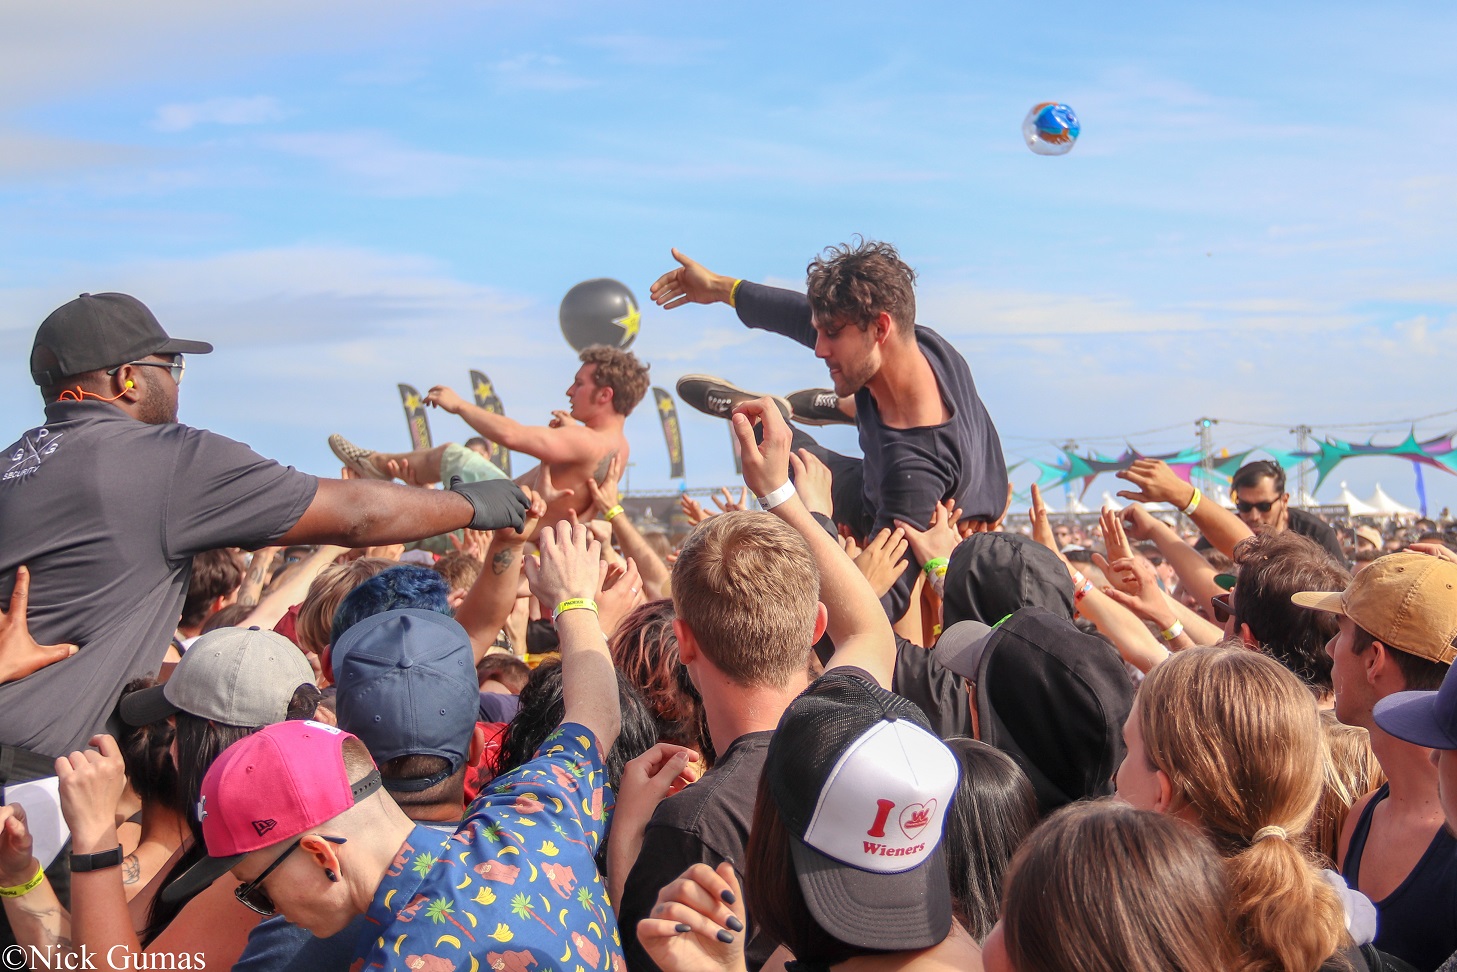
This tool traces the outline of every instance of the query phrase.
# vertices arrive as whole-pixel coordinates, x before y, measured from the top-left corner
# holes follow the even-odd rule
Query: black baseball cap
[[[1133,704],[1134,686],[1119,653],[1102,638],[1084,633],[1071,621],[1041,607],[1027,607],[993,627],[976,653],[976,672],[955,671],[975,681],[980,740],[1013,756],[1031,779],[1043,815],[1076,800],[1112,793],[1112,778],[1126,751],[1121,732]]]
[[[946,816],[959,781],[959,761],[933,733],[924,714],[913,704],[858,675],[831,671],[818,679],[787,708],[770,743],[764,768],[769,792],[788,832],[795,875],[808,909],[825,932],[853,947],[899,951],[931,947],[946,938],[953,920],[950,886],[942,839]]]
[[[945,628],[966,620],[975,620],[991,626],[1024,607],[1039,606],[1070,620],[1074,613],[1074,592],[1069,573],[1055,553],[1028,537],[1015,532],[975,533],[957,546],[950,557],[946,576],[943,614]]]
[[[36,333],[31,355],[31,372],[34,383],[42,387],[55,385],[71,376],[124,364],[158,354],[206,354],[214,350],[210,343],[170,338],[147,306],[134,297],[118,293],[84,294],[56,309],[42,323]]]

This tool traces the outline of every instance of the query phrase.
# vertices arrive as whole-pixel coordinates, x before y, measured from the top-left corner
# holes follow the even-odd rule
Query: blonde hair
[[[699,646],[718,668],[740,685],[784,686],[794,677],[805,675],[813,638],[819,590],[819,572],[804,538],[769,512],[735,511],[712,517],[697,528],[684,543],[672,572],[671,590],[675,614],[692,632]]]
[[[319,654],[329,645],[334,614],[344,597],[358,585],[398,563],[392,560],[364,557],[342,564],[330,565],[320,572],[312,582],[304,599],[301,603],[296,623],[296,631],[301,648]]]
[[[1360,798],[1383,784],[1386,778],[1371,748],[1368,731],[1363,728],[1341,724],[1330,709],[1319,713],[1326,746],[1323,764],[1323,787],[1311,824],[1305,835],[1307,846],[1327,862],[1335,862],[1338,839],[1353,804]]]
[[[1149,761],[1167,776],[1172,786],[1171,810],[1190,809],[1225,859],[1233,901],[1233,927],[1243,946],[1241,972],[1313,972],[1348,941],[1342,905],[1299,842],[1314,813],[1323,786],[1324,743],[1314,700],[1300,679],[1273,659],[1245,648],[1226,645],[1181,651],[1149,673],[1138,694],[1139,723]]]

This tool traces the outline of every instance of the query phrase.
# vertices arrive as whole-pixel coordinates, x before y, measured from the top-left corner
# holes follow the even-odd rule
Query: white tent
[[[1298,507],[1305,508],[1316,506],[1321,504],[1308,492],[1302,492],[1295,500],[1294,505]]]
[[[1085,514],[1091,512],[1081,500],[1078,496],[1074,495],[1069,498],[1065,512],[1072,514]]]
[[[1102,509],[1111,509],[1116,511],[1124,508],[1125,504],[1118,499],[1114,497],[1110,491],[1104,490],[1102,498]]]
[[[1381,515],[1379,511],[1354,495],[1348,488],[1347,483],[1343,481],[1340,485],[1342,489],[1334,502],[1339,505],[1347,505],[1350,516],[1368,516]]]
[[[1399,516],[1417,516],[1417,511],[1405,506],[1392,498],[1383,489],[1381,485],[1377,482],[1373,496],[1365,502],[1377,512],[1381,514]]]

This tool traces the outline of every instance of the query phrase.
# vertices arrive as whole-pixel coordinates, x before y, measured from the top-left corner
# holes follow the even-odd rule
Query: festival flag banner
[[[429,450],[432,446],[431,437],[423,398],[413,386],[401,383],[398,387],[405,413],[411,440],[412,450]]]
[[[489,378],[481,371],[471,370],[469,374],[475,402],[478,407],[494,414],[504,415],[504,407]],[[498,443],[487,440],[489,445],[489,460],[510,478],[511,474],[510,451]]]
[[[682,479],[685,475],[682,437],[681,430],[673,398],[668,392],[655,386],[653,392],[666,443],[671,466],[670,477],[676,479]]]

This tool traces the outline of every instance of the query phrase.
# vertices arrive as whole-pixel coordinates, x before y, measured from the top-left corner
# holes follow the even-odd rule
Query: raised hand
[[[1191,501],[1194,487],[1179,478],[1163,460],[1144,458],[1135,461],[1129,469],[1116,473],[1117,477],[1133,484],[1138,489],[1119,491],[1116,496],[1142,503],[1164,502],[1183,510]]]
[[[718,508],[722,512],[742,511],[748,508],[748,486],[741,487],[739,498],[735,501],[727,487],[720,487],[721,499],[718,495],[710,497],[712,501]]]
[[[114,837],[117,805],[126,785],[124,760],[113,737],[107,734],[100,734],[90,740],[92,748],[58,758],[55,763],[62,814],[73,835],[73,841],[78,853],[92,853],[109,849],[99,845]]]
[[[948,558],[963,539],[956,526],[956,511],[952,509],[952,502],[939,503],[934,507],[929,527],[923,532],[912,525],[900,520],[895,521],[897,528],[904,534],[916,559],[923,565],[932,559]]]
[[[591,537],[585,526],[579,524],[574,527],[565,520],[555,525],[542,528],[537,541],[541,559],[526,558],[523,567],[532,593],[548,610],[567,600],[596,598],[601,577],[598,566],[600,559],[600,543]]]
[[[450,542],[455,551],[479,561],[484,561],[486,552],[490,545],[493,535],[491,531],[463,529],[459,538],[455,533],[448,534]]]
[[[797,491],[805,505],[813,513],[818,513],[828,517],[833,516],[832,485],[832,472],[822,461],[807,449],[801,449],[789,455]]]
[[[746,968],[743,948],[745,915],[742,892],[730,862],[723,862],[715,870],[702,863],[693,865],[678,879],[662,889],[650,917],[638,922],[638,941],[663,972],[740,972]]]
[[[910,565],[904,556],[908,543],[906,532],[901,527],[893,531],[887,528],[881,530],[854,559],[855,564],[875,592],[877,597],[883,597],[894,585]]]
[[[732,416],[733,431],[739,440],[745,485],[758,496],[762,497],[789,482],[789,460],[792,433],[777,406],[767,397],[739,404],[734,410]],[[755,424],[763,424],[763,442],[755,442],[754,428]]]
[[[26,884],[36,873],[37,863],[33,855],[33,840],[28,828],[24,809],[19,803],[0,807],[0,886],[13,887]]]
[[[674,309],[686,303],[708,304],[728,301],[735,280],[712,272],[673,248],[670,253],[680,266],[660,276],[650,287],[650,297],[656,304],[667,309]]]
[[[1410,544],[1406,550],[1436,557],[1457,564],[1457,554],[1444,544],[1432,542],[1424,543],[1419,542]]]
[[[548,427],[554,429],[572,426],[578,426],[583,424],[571,416],[570,412],[563,410],[551,410],[552,419],[548,422]]]
[[[608,570],[595,599],[599,609],[599,618],[603,632],[610,637],[624,618],[636,608],[645,602],[646,598],[642,591],[644,585],[634,559],[626,558],[625,568],[613,567]]]
[[[1066,559],[1057,543],[1039,487],[1034,483],[1031,487],[1031,504],[1029,515],[1032,527],[1032,536],[1035,541],[1051,550],[1066,563]]]
[[[610,460],[603,481],[599,484],[590,476],[586,482],[593,504],[592,516],[600,516],[620,503],[619,482],[622,471],[621,455],[614,454]]]
[[[1143,506],[1139,504],[1132,504],[1121,511],[1120,518],[1124,526],[1126,535],[1138,541],[1147,541],[1152,539],[1155,530],[1159,525],[1159,521]]]
[[[1133,558],[1133,551],[1124,531],[1121,518],[1118,511],[1105,508],[1100,515],[1100,527],[1108,561],[1119,561]]]
[[[1094,563],[1109,579],[1113,586],[1103,587],[1103,593],[1141,618],[1156,623],[1161,630],[1170,627],[1177,618],[1159,589],[1154,571],[1144,558],[1128,557],[1109,562],[1094,554]]]
[[[701,504],[685,493],[679,495],[679,505],[685,516],[692,525],[697,525],[707,519],[714,514],[704,509]]]
[[[452,389],[443,385],[438,385],[431,388],[425,397],[424,403],[430,406],[439,408],[451,414],[459,414],[468,403]]]
[[[560,500],[575,496],[575,490],[570,488],[560,489],[556,488],[552,481],[549,464],[544,462],[539,465],[536,480],[536,488],[549,507]]]
[[[0,614],[0,683],[17,680],[73,655],[78,651],[78,646],[70,644],[40,645],[30,634],[27,621],[30,575],[27,567],[21,565],[17,570],[8,613]]]

